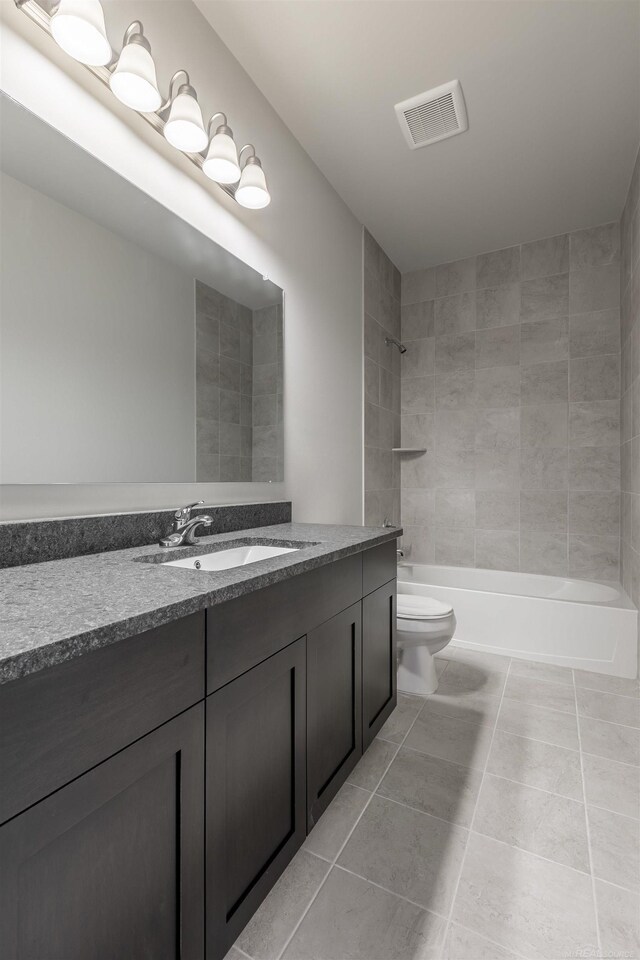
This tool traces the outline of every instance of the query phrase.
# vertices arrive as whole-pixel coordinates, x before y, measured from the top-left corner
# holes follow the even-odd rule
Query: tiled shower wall
[[[619,409],[620,405],[620,262],[619,223],[611,223],[574,233],[531,242],[402,276],[402,336],[408,350],[402,359],[402,444],[427,448],[427,454],[402,457],[402,521],[405,531],[404,545],[415,561],[614,580],[619,577],[620,469]]]
[[[371,235],[364,229],[364,396],[365,525],[381,525],[385,518],[400,524],[400,470],[398,454],[391,452],[400,442],[400,355],[396,347],[384,345],[386,335],[400,339],[401,329],[400,306],[400,273]]]
[[[636,605],[640,605],[640,207],[640,155],[639,151],[621,222],[621,275],[620,279],[622,358],[621,442],[622,482],[622,544],[621,549],[623,585]]]

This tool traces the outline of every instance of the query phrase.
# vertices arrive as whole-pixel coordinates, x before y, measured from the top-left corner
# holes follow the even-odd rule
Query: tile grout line
[[[483,769],[482,775],[470,821],[468,831],[467,838],[456,883],[453,892],[446,930],[450,929],[455,906],[458,894],[462,876],[468,853],[469,843],[484,782],[486,771],[496,732],[499,714],[501,709],[508,678],[511,670],[512,659],[510,658],[506,673],[504,679],[499,705],[494,720],[492,733]]]
[[[596,894],[592,849],[589,819],[587,809],[587,796],[581,740],[580,721],[579,715],[577,717],[577,729],[581,776],[584,801],[584,812],[589,868],[591,879],[591,887],[597,943],[598,954],[602,957],[601,937]],[[576,701],[576,713],[577,711],[577,690],[575,680],[575,675],[573,675],[574,696]]]
[[[578,714],[568,713],[548,707],[515,700],[505,696],[503,699],[516,704],[566,716],[570,716],[600,723],[604,723],[614,726],[620,726],[626,729],[640,732],[639,728],[629,726],[611,721],[588,717]],[[550,740],[543,740],[537,737],[525,736],[521,733],[516,733],[504,727],[499,727],[500,731],[514,737],[564,749],[578,754],[580,749],[556,743]],[[640,763],[635,763],[617,759],[587,750],[583,750],[584,755],[620,764],[636,769],[640,767]],[[458,715],[446,713],[434,713],[433,715],[438,717],[457,720],[476,726],[490,726],[490,724],[483,724],[465,720]],[[394,743],[381,737],[376,737],[388,743]],[[500,699],[496,697],[492,699]]]
[[[281,960],[288,947],[305,918],[327,881],[337,861],[370,804],[377,790],[408,736],[423,708],[425,700],[424,699],[422,705],[416,714],[388,764],[385,767],[382,774],[376,783],[368,799],[350,831],[331,862],[326,875],[323,879],[277,956],[275,960]]]

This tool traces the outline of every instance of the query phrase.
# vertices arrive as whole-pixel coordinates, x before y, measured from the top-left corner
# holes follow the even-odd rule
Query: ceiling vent
[[[468,129],[468,120],[460,80],[455,80],[395,105],[395,110],[402,130],[410,148],[416,149],[461,133]]]

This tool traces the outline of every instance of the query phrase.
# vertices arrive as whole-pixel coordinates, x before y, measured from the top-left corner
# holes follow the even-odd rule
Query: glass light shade
[[[111,75],[109,81],[112,92],[125,105],[140,112],[147,113],[156,111],[162,103],[162,98],[157,86],[157,81],[154,61],[150,53],[142,44],[135,42],[128,42],[121,52],[115,71]]]
[[[238,159],[236,144],[232,137],[221,131],[212,138],[206,158],[203,164],[203,171],[210,179],[222,184],[232,184],[239,181],[241,174]]]
[[[235,194],[235,198],[240,205],[252,209],[258,209],[266,207],[270,202],[271,198],[267,188],[266,179],[262,168],[258,163],[247,162],[242,172],[240,182]]]
[[[99,0],[61,0],[58,8],[52,18],[50,24],[51,34],[59,46],[72,57],[82,63],[94,66],[106,65],[112,59],[112,51],[107,37],[103,10]]]
[[[203,123],[201,109],[195,97],[186,92],[177,94],[172,103],[169,116],[164,128],[164,134],[169,143],[183,152],[190,153],[197,153],[207,148],[208,138]]]

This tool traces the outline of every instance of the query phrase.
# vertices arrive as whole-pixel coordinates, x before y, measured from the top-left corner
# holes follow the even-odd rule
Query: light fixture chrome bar
[[[36,0],[14,0],[17,7],[35,24],[53,39],[50,26],[51,19],[56,7],[56,3],[46,3],[47,8]],[[147,113],[135,112],[164,138],[165,119],[159,114],[165,110],[170,103],[170,97],[167,102],[162,104],[157,113]],[[109,81],[118,59],[117,53],[111,63],[105,66],[95,66],[83,64],[102,84],[110,89]],[[202,155],[189,153],[181,151],[183,155],[201,170],[205,159]],[[235,201],[236,184],[230,185],[218,183],[217,186]],[[176,78],[179,74],[187,74],[182,70],[175,73],[170,85],[170,94]],[[134,21],[137,25],[140,21]]]

